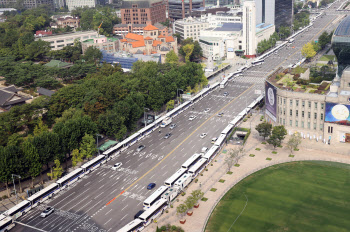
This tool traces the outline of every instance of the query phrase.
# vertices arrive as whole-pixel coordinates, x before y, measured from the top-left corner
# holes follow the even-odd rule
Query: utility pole
[[[97,138],[97,142],[96,146],[98,150],[98,155],[100,155],[100,150],[98,148],[98,138],[100,135],[102,139],[103,137],[103,136],[99,134],[96,134]]]

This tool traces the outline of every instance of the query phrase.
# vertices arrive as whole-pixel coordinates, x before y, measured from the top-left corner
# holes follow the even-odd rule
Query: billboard
[[[277,103],[277,88],[271,84],[269,82],[265,81],[265,94],[266,114],[272,119],[276,122]]]
[[[334,124],[350,126],[350,105],[339,104],[335,103],[327,103],[326,101],[325,116],[325,122],[328,123],[334,123]]]

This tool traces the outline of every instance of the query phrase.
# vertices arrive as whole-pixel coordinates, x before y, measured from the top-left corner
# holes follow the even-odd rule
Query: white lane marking
[[[106,222],[103,224],[105,225],[113,219],[111,218]]]
[[[78,212],[82,209],[89,204],[91,204],[89,203],[93,200],[88,201],[85,205],[84,205],[77,210],[76,212]]]
[[[91,188],[87,188],[85,191],[78,195],[74,198],[72,199],[62,206],[59,208],[61,209],[77,198],[82,195],[90,189]]]
[[[167,165],[164,165],[161,169],[161,170],[165,168]]]
[[[127,206],[123,207],[121,211],[122,211],[129,205],[125,205]]]
[[[69,197],[73,194],[75,194],[75,192],[73,192],[66,197],[61,200],[55,204],[52,206],[54,206],[60,203]]]
[[[121,221],[129,214],[127,214],[121,219],[119,220]]]
[[[162,176],[165,176],[167,173],[168,172],[164,172]]]
[[[88,194],[87,196],[79,201],[71,207],[65,211],[69,211],[70,210],[79,204],[80,204],[88,198],[90,197]]]
[[[18,221],[15,222],[17,223],[24,226],[37,230],[43,232],[47,232],[47,231],[34,227],[20,222]]]
[[[105,192],[101,192],[100,194],[94,197],[96,199],[97,198]]]
[[[90,181],[85,184],[84,183],[84,187],[90,183],[92,182]]]
[[[110,209],[105,215],[109,214],[113,209]]]

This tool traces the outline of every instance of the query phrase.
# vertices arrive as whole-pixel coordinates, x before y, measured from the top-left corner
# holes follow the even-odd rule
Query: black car
[[[139,210],[141,211],[137,211],[139,212],[134,215],[134,219],[136,219],[144,212],[146,211],[144,210]]]
[[[171,133],[167,133],[164,137],[164,139],[169,139],[167,138],[171,137],[172,134]]]

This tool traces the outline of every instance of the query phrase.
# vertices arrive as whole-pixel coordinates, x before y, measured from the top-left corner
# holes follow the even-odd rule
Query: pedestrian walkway
[[[161,226],[169,224],[180,226],[187,232],[199,232],[204,231],[206,223],[212,211],[225,193],[241,180],[253,173],[269,166],[281,163],[305,160],[319,160],[346,163],[350,164],[350,151],[339,148],[332,147],[332,152],[325,149],[328,145],[307,139],[303,139],[299,151],[294,151],[294,157],[289,157],[290,152],[283,143],[283,148],[276,148],[277,154],[273,154],[272,146],[267,144],[262,144],[263,140],[258,134],[254,128],[261,121],[257,120],[258,113],[245,122],[240,125],[241,127],[252,128],[252,132],[244,148],[246,155],[239,162],[240,166],[231,168],[232,175],[227,174],[227,167],[224,161],[228,150],[237,147],[237,145],[228,144],[214,160],[212,164],[207,167],[208,171],[203,171],[203,176],[198,176],[198,183],[192,182],[187,190],[185,196],[180,196],[173,203],[173,208],[169,208],[167,213],[158,218],[157,223],[153,223],[144,230],[148,232],[155,232],[157,225]],[[176,208],[179,204],[183,203],[186,198],[192,191],[200,188],[205,193],[204,197],[209,199],[205,202],[201,201],[199,208],[193,210],[192,216],[186,216],[181,218],[186,220],[185,224],[180,224],[180,217],[176,213]],[[217,188],[215,192],[210,191],[211,188]],[[221,179],[226,181],[223,183],[217,182]],[[254,153],[254,157],[248,156]],[[260,147],[260,151],[255,149]],[[266,158],[271,158],[271,160],[266,160]],[[285,140],[288,141],[288,135]]]

